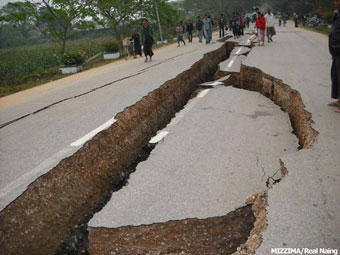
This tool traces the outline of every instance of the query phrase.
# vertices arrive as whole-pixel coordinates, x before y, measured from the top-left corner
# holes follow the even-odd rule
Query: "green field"
[[[59,44],[45,44],[43,45],[37,45],[4,49],[0,49],[0,97],[14,93],[24,89],[30,88],[43,83],[63,77],[60,73],[59,68],[61,64],[60,57],[60,50],[61,48]],[[70,41],[67,46],[67,50],[81,50],[86,52],[87,57],[93,56],[102,51],[100,43],[106,38],[101,38],[99,39],[91,39],[75,41]]]
[[[304,26],[306,27],[302,27],[302,28],[316,32],[321,33],[327,35],[329,35],[330,31],[330,28],[322,26],[323,27],[316,26],[318,27],[312,27]]]
[[[37,45],[4,49],[0,49],[0,97],[8,95],[27,89],[55,80],[65,77],[66,75],[62,75],[59,69],[61,65],[60,56],[60,45],[56,44],[46,44],[42,45]],[[89,58],[103,51],[101,44],[103,40],[108,39],[108,36],[96,39],[91,39],[75,41],[70,41],[67,46],[67,50],[80,50],[86,52],[87,58]],[[89,62],[83,65],[83,70],[85,70],[112,62],[117,60],[104,60],[102,54]],[[154,49],[160,46],[158,45],[154,45]],[[170,44],[173,40],[168,40]]]

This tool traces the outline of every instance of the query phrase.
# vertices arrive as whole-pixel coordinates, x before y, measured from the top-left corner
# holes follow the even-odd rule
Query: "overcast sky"
[[[21,1],[22,2],[25,0],[0,0],[0,7],[4,6],[5,5],[9,2],[16,2]]]

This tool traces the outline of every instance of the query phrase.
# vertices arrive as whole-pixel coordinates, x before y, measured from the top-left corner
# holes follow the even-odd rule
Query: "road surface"
[[[339,155],[340,129],[340,116],[326,105],[330,100],[330,79],[329,75],[331,60],[327,46],[327,37],[319,34],[293,27],[278,28],[273,43],[253,48],[246,58],[241,57],[244,65],[259,68],[265,73],[282,80],[292,88],[300,92],[306,110],[312,114],[313,128],[319,133],[317,142],[309,149],[298,150],[297,138],[292,134],[288,116],[268,99],[258,93],[227,87],[215,87],[201,97],[193,99],[164,131],[169,132],[152,152],[148,160],[138,165],[137,170],[131,177],[127,186],[114,194],[107,206],[90,221],[89,226],[117,227],[121,226],[146,224],[197,217],[202,218],[224,215],[243,205],[248,197],[257,192],[266,190],[265,179],[279,168],[280,159],[289,173],[285,178],[268,191],[267,228],[262,236],[262,243],[256,254],[270,254],[272,248],[340,248],[340,196],[340,159]],[[135,103],[148,93],[187,69],[207,52],[222,46],[217,42],[208,46],[195,42],[179,49],[174,45],[161,50],[156,54],[154,62],[145,64],[142,60],[115,63],[79,74],[27,91],[0,99],[0,124],[16,120],[0,129],[1,146],[0,151],[1,172],[0,191],[2,209],[24,190],[27,185],[40,175],[48,171],[62,159],[72,154],[80,147],[70,146],[77,140],[108,121],[126,107]],[[225,64],[227,68],[233,67],[230,61]],[[234,63],[242,63],[235,58]],[[34,114],[38,109],[45,109]]]

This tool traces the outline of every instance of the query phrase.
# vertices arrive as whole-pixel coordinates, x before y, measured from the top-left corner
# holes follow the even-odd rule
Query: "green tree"
[[[152,1],[134,0],[96,0],[95,8],[95,12],[93,12],[93,17],[97,22],[99,24],[105,27],[112,29],[118,40],[121,36],[119,32],[119,26],[127,23],[132,22],[143,16],[145,8],[151,8],[150,3]]]
[[[29,2],[17,2],[11,3],[11,2],[6,5],[0,10],[0,19],[3,24],[8,23],[9,23],[16,27],[20,29],[23,36],[26,37],[28,36],[30,31],[34,29],[35,17],[37,13],[37,9],[36,9],[35,5]]]
[[[44,35],[54,38],[61,43],[61,53],[63,54],[65,51],[67,39],[70,32],[71,31],[76,28],[94,28],[93,22],[91,22],[88,18],[93,8],[93,4],[96,0],[26,0],[26,3],[19,2],[13,3],[9,3],[6,7],[2,9],[2,16],[5,20],[5,21],[17,26],[27,27],[27,24],[36,26]]]
[[[96,11],[93,17],[97,22],[99,24],[107,28],[112,29],[115,36],[118,40],[121,39],[122,34],[120,29],[125,25],[140,23],[142,17],[147,17],[152,23],[156,23],[155,0],[96,0]],[[158,6],[162,27],[165,31],[169,30],[166,28],[175,24],[182,17],[180,12],[172,7],[173,6],[167,2],[169,1],[161,0],[157,0]]]
[[[62,46],[61,53],[63,54],[65,51],[67,38],[71,30],[75,28],[94,28],[93,23],[87,20],[87,19],[92,11],[93,7],[94,0],[42,0],[42,2],[34,2],[39,8],[39,13],[36,15],[37,23],[36,23],[39,28],[44,34],[48,34],[60,41]]]
[[[172,4],[169,3],[169,1],[159,0],[157,0],[161,26],[162,26],[163,35],[168,38],[171,34],[171,38],[175,32],[175,28],[179,21],[184,20],[184,16],[183,16],[182,12],[177,9],[174,8]],[[155,1],[153,0],[150,3],[150,8],[144,8],[143,11],[143,16],[148,18],[154,23],[158,22],[157,21],[155,3]]]

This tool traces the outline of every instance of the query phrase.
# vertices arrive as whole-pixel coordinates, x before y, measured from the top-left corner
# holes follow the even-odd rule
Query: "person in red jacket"
[[[264,16],[259,10],[257,13],[256,23],[256,27],[258,32],[258,45],[263,47],[265,39],[266,21]]]
[[[240,35],[244,35],[244,21],[242,17],[242,15],[240,15],[239,13],[237,14],[240,20],[240,24],[239,28],[240,32]]]

